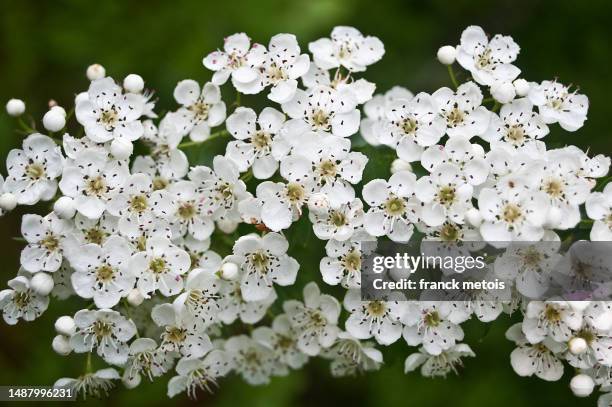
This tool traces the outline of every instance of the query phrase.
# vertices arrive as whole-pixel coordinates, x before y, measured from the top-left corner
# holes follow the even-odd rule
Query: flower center
[[[98,120],[104,126],[107,131],[112,131],[115,127],[118,120],[118,116],[117,111],[113,108],[107,110],[102,110],[100,116]]]
[[[148,204],[147,197],[144,195],[139,195],[132,197],[132,198],[130,202],[130,208],[135,212],[140,213],[144,212],[147,208]]]
[[[275,64],[272,64],[268,70],[267,75],[269,79],[272,83],[276,83],[280,81],[288,78],[287,74],[285,73],[283,69],[279,67],[274,63]]]
[[[178,209],[178,213],[181,218],[185,220],[189,220],[195,217],[196,213],[197,213],[196,209],[192,203],[187,202],[180,205]]]
[[[507,204],[504,208],[502,214],[503,219],[506,223],[510,223],[511,224],[520,221],[523,215],[521,209],[517,205],[513,204]]]
[[[392,197],[385,202],[385,208],[387,213],[393,216],[399,216],[405,213],[405,204],[404,200],[398,197]]]
[[[30,297],[29,292],[26,291],[22,292],[16,292],[12,300],[15,305],[19,308],[24,308],[28,306],[30,302]]]
[[[455,188],[448,186],[441,188],[438,192],[438,200],[442,205],[449,206],[454,202],[455,198]]]
[[[383,301],[370,301],[367,306],[368,312],[373,316],[379,317],[384,315],[386,312],[386,307]]]
[[[562,318],[560,311],[557,308],[550,305],[546,305],[544,315],[547,320],[553,322],[560,322]]]
[[[203,121],[207,120],[210,108],[210,105],[201,100],[198,100],[188,108],[194,115],[196,120],[199,121]]]
[[[168,184],[168,181],[165,179],[161,177],[155,177],[153,180],[153,189],[156,190],[161,190],[165,189]]]
[[[290,201],[295,204],[296,203],[300,203],[303,201],[305,194],[303,187],[299,184],[295,183],[289,183],[287,186],[287,196]]]
[[[535,249],[531,247],[527,249],[523,255],[523,261],[525,265],[533,267],[537,267],[542,259],[542,256],[540,252],[539,252]]]
[[[448,113],[447,118],[447,122],[449,126],[456,126],[462,124],[464,120],[464,112],[459,109],[455,107]]]
[[[291,337],[283,335],[278,335],[278,339],[277,344],[278,347],[284,350],[289,349],[293,346],[295,341],[291,338]]]
[[[87,182],[86,191],[88,195],[94,195],[98,196],[105,192],[106,192],[106,183],[103,177],[99,176],[91,179]]]
[[[112,333],[112,326],[109,324],[105,322],[101,321],[95,321],[92,326],[93,333],[94,333],[98,341],[99,341],[105,337],[110,336]]]
[[[524,142],[525,137],[525,133],[522,127],[520,126],[515,125],[509,128],[508,129],[506,135],[506,139],[510,142],[515,145],[522,145]]]
[[[442,241],[451,242],[458,241],[461,235],[459,228],[455,225],[450,223],[446,223],[440,228],[439,236]]]
[[[47,251],[51,252],[55,250],[59,247],[59,243],[58,239],[54,236],[53,235],[49,235],[40,241],[40,245],[46,249]]]
[[[43,178],[45,174],[45,170],[43,166],[39,164],[33,163],[26,166],[25,171],[29,178],[33,180],[37,180]]]
[[[166,271],[166,267],[167,265],[165,259],[161,258],[162,257],[157,257],[150,261],[149,266],[150,270],[155,274],[161,274],[165,272]]]
[[[319,171],[322,177],[335,177],[337,172],[337,166],[335,162],[331,160],[327,159],[322,161],[319,166]]]
[[[441,320],[439,315],[437,311],[433,311],[427,313],[424,318],[424,322],[426,326],[431,327],[436,327],[440,324]]]
[[[329,130],[330,126],[330,119],[327,113],[320,109],[316,109],[312,114],[311,118],[311,122],[313,126],[319,129],[324,130]]]
[[[264,272],[266,272],[269,264],[269,259],[267,255],[262,251],[258,251],[258,252],[252,254],[251,257],[251,261],[257,271]]]
[[[481,69],[484,69],[491,65],[492,61],[491,51],[488,47],[478,58],[476,62],[477,67]]]
[[[344,268],[350,271],[359,271],[361,268],[361,254],[354,250],[350,251],[345,257],[343,262],[344,264]]]
[[[85,240],[90,243],[94,243],[100,245],[102,244],[106,235],[102,230],[96,227],[95,227],[85,231],[84,236]]]
[[[107,264],[102,264],[96,271],[96,276],[98,280],[105,283],[109,282],[113,279],[114,271],[112,267]]]
[[[405,134],[410,135],[414,134],[418,128],[418,124],[417,121],[412,118],[408,118],[403,121],[403,122],[401,126],[402,129]]]
[[[257,131],[253,137],[252,142],[255,147],[257,151],[265,150],[269,149],[269,147],[271,143],[271,137],[268,133],[261,131]]]
[[[563,184],[561,181],[557,180],[549,180],[545,185],[544,190],[548,195],[554,198],[559,198],[563,197],[563,190],[564,192]]]
[[[343,212],[335,210],[332,210],[330,216],[330,222],[337,227],[339,227],[343,226],[347,224],[347,220],[346,216]]]
[[[185,329],[183,329],[176,327],[166,327],[165,338],[168,341],[174,343],[180,343],[184,342],[187,336],[187,333]]]

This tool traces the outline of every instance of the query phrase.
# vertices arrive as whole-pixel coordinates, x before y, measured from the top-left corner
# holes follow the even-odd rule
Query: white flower
[[[72,223],[68,221],[60,219],[53,212],[44,217],[32,214],[23,215],[21,232],[28,244],[21,252],[20,263],[25,270],[31,273],[41,271],[54,272],[60,267],[66,248],[66,240],[72,229]]]
[[[152,150],[149,156],[140,156],[140,160],[149,159],[153,162],[156,175],[167,180],[173,180],[183,178],[187,173],[189,164],[185,153],[177,148],[182,138],[182,133],[183,129],[179,126],[184,125],[180,113],[167,113],[161,121],[158,128],[150,121],[144,121],[144,134],[143,138],[152,145]],[[138,166],[142,164],[133,163],[133,172],[144,172],[155,178],[154,174],[147,171],[142,171]],[[158,187],[155,189],[162,189]]]
[[[14,149],[9,152],[6,162],[8,174],[4,184],[4,192],[9,192],[15,195],[18,204],[31,205],[36,203],[40,200],[50,200],[55,195],[57,188],[56,178],[61,174],[64,159],[59,148],[52,139],[41,134],[36,133],[28,136],[23,142],[23,149]]]
[[[17,276],[6,283],[11,288],[0,291],[0,307],[3,311],[3,317],[5,322],[10,325],[16,324],[21,317],[26,321],[31,321],[37,318],[47,309],[49,302],[49,297],[38,294],[31,289],[30,284],[30,280],[24,276]]]
[[[470,26],[463,31],[460,44],[457,48],[457,61],[460,65],[471,73],[478,84],[490,86],[497,82],[510,82],[517,78],[520,73],[520,69],[511,64],[516,60],[520,49],[511,37],[497,34],[489,41],[484,31],[479,26]]]
[[[251,324],[258,322],[263,318],[270,307],[277,300],[277,295],[274,290],[270,291],[267,297],[258,301],[246,301],[244,294],[241,287],[242,275],[245,273],[241,271],[241,275],[233,280],[222,280],[219,292],[219,304],[221,308],[218,318],[225,324],[229,324],[238,319],[244,323]]]
[[[350,314],[345,326],[346,330],[357,339],[367,339],[374,337],[379,344],[387,346],[397,341],[402,335],[403,325],[401,321],[407,308],[403,298],[399,295],[395,298],[389,298],[384,301],[379,300],[361,301],[361,291],[354,289],[348,291],[344,299],[344,307]]]
[[[572,336],[572,330],[578,330],[582,325],[582,315],[571,307],[569,303],[565,301],[530,301],[527,306],[525,318],[522,324],[522,330],[527,340],[531,343],[538,343],[548,337],[557,342],[567,342]]]
[[[421,218],[428,226],[440,226],[447,219],[457,223],[463,223],[466,211],[472,207],[471,200],[472,199],[473,187],[464,180],[460,168],[453,164],[445,163],[433,168],[429,176],[421,177],[416,183],[415,193],[418,199],[425,203],[421,209]]]
[[[93,298],[97,308],[111,308],[117,304],[121,298],[126,296],[135,285],[135,277],[128,267],[132,251],[128,241],[118,236],[112,236],[101,246],[94,244],[88,244],[80,247],[71,255],[71,264],[75,270],[71,277],[72,285],[75,291],[80,297],[89,299]]]
[[[356,109],[357,101],[353,93],[346,89],[335,89],[328,86],[319,85],[305,91],[300,89],[296,90],[294,97],[289,101],[282,104],[283,111],[291,118],[286,125],[288,137],[299,136],[310,130],[316,132],[330,132],[337,137],[348,137],[358,132],[360,120],[360,112]]]
[[[499,115],[491,113],[491,120],[488,128],[482,138],[490,142],[496,140],[501,140],[515,147],[521,146],[535,139],[540,139],[544,137],[548,134],[549,130],[548,126],[544,123],[540,115],[534,112],[532,103],[526,98],[520,98],[502,106]]]
[[[270,380],[270,376],[279,374],[279,369],[282,365],[278,362],[273,351],[256,341],[245,335],[230,337],[225,343],[224,347],[232,361],[232,366],[234,371],[242,376],[245,381],[252,385],[259,385],[268,384]]]
[[[167,191],[171,199],[169,205],[159,215],[167,219],[171,225],[173,238],[178,238],[187,235],[199,240],[207,239],[212,233],[214,229],[213,212],[209,207],[203,194],[198,192],[197,188],[195,183],[190,181],[179,181],[168,186]]]
[[[229,133],[238,140],[230,142],[227,146],[226,156],[232,160],[242,173],[252,167],[253,175],[259,179],[266,179],[272,176],[278,168],[278,162],[284,155],[283,141],[278,135],[285,120],[285,115],[273,108],[269,107],[264,108],[258,118],[253,110],[249,108],[239,107],[227,118],[226,125]]]
[[[313,225],[313,229],[318,239],[325,240],[334,239],[340,241],[345,241],[351,238],[356,231],[362,228],[364,215],[363,204],[359,198],[356,198],[348,203],[340,205],[330,205],[324,209],[312,210],[309,213],[309,217]]]
[[[62,177],[59,186],[64,195],[74,198],[75,207],[78,212],[91,219],[96,219],[102,216],[108,202],[116,190],[122,186],[129,176],[129,171],[125,162],[119,161],[109,161],[107,155],[99,151],[91,150],[80,153],[75,161],[64,167]]]
[[[363,342],[355,338],[349,332],[339,332],[337,341],[331,348],[323,350],[322,355],[323,357],[332,359],[330,366],[332,376],[337,377],[342,377],[353,376],[367,372],[378,370],[383,362],[383,356],[381,352],[373,346],[372,342]]]
[[[604,301],[593,301],[584,303],[589,305],[582,311],[583,319],[583,323],[574,336],[585,340],[587,347],[585,351],[579,354],[575,355],[570,352],[565,353],[566,360],[573,366],[580,369],[587,369],[593,367],[598,364],[608,368],[612,367],[612,337],[610,337],[610,329],[612,326],[612,303]]]
[[[285,103],[292,99],[295,94],[298,84],[297,80],[309,70],[310,62],[308,54],[300,54],[300,49],[296,37],[292,34],[277,34],[271,38],[266,55],[266,57],[261,68],[262,82],[262,87],[266,87],[272,85],[268,98],[277,103]]]
[[[415,370],[420,366],[421,374],[426,377],[446,377],[451,371],[457,374],[457,368],[463,366],[462,357],[474,357],[475,355],[471,348],[466,344],[457,344],[437,355],[428,354],[423,347],[419,348],[419,352],[411,354],[406,358],[404,368],[405,373],[411,372]]]
[[[320,269],[323,281],[330,285],[336,285],[339,283],[345,288],[350,289],[361,288],[362,247],[361,243],[366,240],[372,240],[372,236],[359,234],[352,239],[345,241],[338,241],[334,239],[330,239],[325,246],[327,256],[322,258],[320,262]]]
[[[208,69],[214,71],[212,82],[216,85],[222,85],[228,80],[231,74],[233,86],[241,93],[250,94],[258,93],[263,89],[259,71],[264,61],[266,53],[266,49],[263,45],[255,43],[251,45],[249,37],[244,33],[238,33],[226,37],[224,43],[224,51],[215,51],[207,55],[203,60],[203,65]]]
[[[75,108],[76,119],[84,127],[86,136],[93,141],[99,143],[110,141],[114,139],[121,139],[131,142],[141,137],[143,133],[143,126],[139,119],[143,112],[144,105],[140,97],[131,93],[123,94],[120,86],[116,84],[112,78],[108,77],[92,81],[88,91],[88,99],[80,101]]]
[[[217,380],[230,372],[232,365],[227,353],[220,350],[215,349],[206,354],[205,358],[199,359],[182,358],[177,364],[176,369],[178,375],[171,378],[168,384],[168,396],[172,397],[186,390],[190,398],[195,398],[197,389],[203,390],[209,392],[213,392],[213,387],[217,387]]]
[[[484,149],[478,144],[471,144],[468,137],[456,136],[447,140],[444,146],[436,145],[426,148],[422,154],[420,163],[427,171],[431,172],[439,165],[443,163],[451,163],[456,165],[461,169],[463,178],[468,183],[475,186],[483,184],[486,181],[489,174],[489,164],[486,162]]]
[[[221,310],[219,290],[222,283],[220,279],[211,272],[214,268],[204,269],[196,268],[190,272],[186,280],[185,287],[185,291],[176,298],[173,303],[180,314],[182,319],[189,322],[193,321],[196,327],[205,327],[219,321],[219,314]],[[220,257],[213,252],[209,252],[217,258],[209,258],[208,261],[218,266],[221,260]]]
[[[322,38],[309,44],[309,50],[313,55],[314,61],[320,68],[325,69],[337,68],[342,66],[353,72],[365,71],[366,67],[380,60],[385,52],[384,45],[378,38],[371,36],[364,37],[358,30],[352,27],[338,26],[332,29],[331,38]]]
[[[233,252],[237,257],[237,262],[244,272],[240,284],[243,297],[247,301],[260,301],[268,297],[273,289],[273,283],[283,286],[291,285],[295,282],[299,265],[296,260],[286,254],[289,245],[287,241],[282,235],[273,232],[266,234],[263,238],[256,235],[241,236],[234,245]]]
[[[510,356],[511,364],[516,373],[520,376],[530,376],[535,375],[540,378],[547,381],[557,381],[562,377],[564,368],[562,363],[556,355],[564,345],[555,342],[549,339],[533,345],[529,344],[521,332],[520,323],[510,327],[506,333],[506,337],[515,342],[518,346],[513,351]]]
[[[213,346],[208,336],[204,332],[202,328],[191,325],[188,321],[184,321],[177,309],[171,304],[165,303],[157,305],[152,309],[151,316],[152,320],[160,327],[164,329],[161,335],[161,340],[160,349],[167,353],[176,352],[188,358],[198,358],[204,356]]]
[[[395,86],[385,93],[376,95],[370,100],[365,103],[363,107],[366,117],[362,118],[360,126],[360,133],[367,142],[372,145],[380,145],[380,135],[385,131],[385,125],[387,121],[387,112],[396,100],[410,100],[415,96],[408,90],[399,86]]]
[[[577,130],[582,127],[587,115],[589,104],[588,98],[584,95],[576,93],[577,91],[570,92],[569,87],[555,81],[543,81],[541,84],[532,86],[527,97],[538,107],[540,115],[545,123],[558,123],[564,130],[572,132]]]
[[[598,241],[612,241],[612,184],[607,184],[603,191],[604,192],[593,192],[588,198],[586,202],[586,208],[587,214],[594,222],[590,235],[591,240]]]
[[[481,105],[483,98],[481,90],[475,83],[470,81],[461,85],[454,91],[446,87],[439,89],[431,95],[437,105],[439,113],[445,119],[447,127],[446,133],[449,137],[460,136],[468,137],[479,136],[483,134],[487,128],[490,118],[490,113],[485,107]]]
[[[182,275],[188,272],[191,262],[189,256],[185,251],[178,248],[167,239],[162,237],[152,237],[146,241],[146,250],[134,254],[130,260],[129,267],[138,279],[137,283],[137,287],[142,293],[147,294],[153,293],[158,290],[163,295],[167,297],[178,294],[183,288],[183,280]]]
[[[121,315],[119,312],[107,309],[100,310],[80,310],[74,315],[74,320],[78,330],[70,339],[70,344],[76,353],[81,353],[90,352],[97,347],[97,353],[101,357],[108,363],[116,365],[122,365],[127,361],[128,355],[128,347],[127,343],[137,332],[135,324],[130,320]]]
[[[434,99],[426,93],[419,93],[411,99],[396,99],[386,110],[387,123],[379,138],[380,143],[387,145],[397,150],[398,157],[409,162],[419,161],[423,148],[436,144],[444,134],[446,127],[446,121],[444,117],[438,114],[438,108]]]
[[[142,374],[151,381],[169,371],[173,364],[174,360],[173,355],[162,351],[157,347],[157,343],[152,339],[148,338],[138,338],[130,344],[129,351],[129,357],[125,368],[123,377],[130,382],[140,383]]]
[[[294,369],[299,369],[307,362],[308,356],[303,353],[298,349],[297,344],[298,340],[297,333],[292,327],[289,318],[284,313],[274,318],[271,327],[259,327],[254,330],[252,334],[253,339],[257,341],[274,352],[277,359],[282,363]]]
[[[121,379],[119,374],[114,368],[105,368],[92,373],[87,373],[77,378],[61,378],[56,381],[53,386],[54,388],[71,389],[78,395],[81,394],[84,400],[90,395],[98,399],[108,396],[109,392],[114,386],[113,381]]]
[[[364,225],[367,232],[374,236],[387,236],[394,241],[405,242],[409,240],[413,232],[413,224],[417,222],[419,218],[420,203],[414,196],[416,177],[413,172],[401,171],[392,175],[388,181],[378,179],[371,181],[364,186],[363,197],[370,207],[364,218]]]
[[[312,88],[320,85],[327,86],[340,90],[346,90],[352,93],[358,104],[362,104],[371,99],[376,88],[375,84],[362,78],[355,80],[351,77],[350,73],[344,76],[340,70],[336,70],[333,78],[330,77],[330,71],[320,68],[315,64],[311,64],[308,72],[302,76],[302,83],[305,88]]]
[[[186,123],[182,127],[181,135],[188,134],[193,141],[202,141],[209,137],[210,133],[210,128],[220,125],[226,118],[226,108],[225,104],[222,100],[220,90],[218,86],[208,81],[200,91],[200,86],[195,80],[183,80],[178,83],[174,91],[174,98],[182,107],[177,112]]]
[[[448,317],[451,311],[451,306],[449,302],[437,302],[422,301],[418,302],[409,302],[403,320],[406,326],[404,327],[403,336],[409,346],[414,346],[422,344],[425,351],[432,355],[440,355],[443,351],[451,348],[458,341],[462,340],[464,335],[460,326],[449,321]]]
[[[298,347],[301,351],[310,356],[315,356],[319,354],[322,348],[329,348],[334,342],[337,337],[340,330],[337,325],[341,309],[340,305],[334,297],[326,294],[321,294],[319,289],[315,282],[310,282],[303,288],[304,302],[289,300],[283,303],[283,308],[285,312],[290,319],[293,327],[298,333]]]

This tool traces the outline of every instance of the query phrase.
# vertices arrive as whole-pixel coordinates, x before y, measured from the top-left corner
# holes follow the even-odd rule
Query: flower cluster
[[[204,56],[203,65],[214,73],[209,83],[181,80],[174,89],[175,109],[158,118],[152,96],[140,75],[130,74],[119,84],[98,64],[88,68],[89,90],[78,94],[69,113],[54,103],[43,119],[46,136],[20,120],[26,138],[7,157],[7,177],[0,180],[2,214],[20,206],[52,201],[54,209],[47,215],[26,214],[22,220],[23,248],[19,273],[0,294],[0,307],[7,324],[34,320],[48,308],[50,298],[78,297],[84,308],[57,320],[53,348],[58,354],[83,353],[112,366],[95,372],[90,368],[76,379],[59,379],[55,386],[74,388],[85,396],[106,394],[118,379],[129,389],[173,371],[167,395],[212,391],[223,377],[233,372],[254,386],[303,366],[312,357],[328,358],[333,376],[344,376],[379,369],[383,362],[382,348],[400,340],[419,349],[405,359],[405,372],[419,369],[424,376],[444,376],[461,368],[462,358],[476,356],[464,339],[463,323],[472,317],[488,324],[504,313],[520,313],[525,319],[508,330],[507,337],[518,345],[511,355],[511,365],[519,375],[558,381],[566,363],[581,372],[572,379],[572,390],[579,396],[589,395],[597,384],[604,390],[612,388],[612,303],[600,301],[534,301],[548,286],[542,271],[554,264],[555,250],[543,253],[520,242],[559,242],[571,232],[592,223],[591,240],[612,240],[612,188],[595,180],[607,175],[611,159],[602,155],[592,157],[575,146],[549,149],[543,140],[554,125],[573,133],[585,123],[589,99],[557,81],[527,82],[515,64],[520,48],[508,35],[489,38],[479,26],[465,29],[458,45],[441,47],[437,58],[448,67],[453,86],[415,94],[398,86],[376,96],[374,84],[358,76],[385,54],[382,42],[351,27],[335,27],[330,36],[310,43],[306,54],[293,34],[276,34],[265,47],[239,32],[226,38],[221,49]],[[471,298],[460,302],[407,301],[400,296],[364,302],[360,293],[363,243],[379,239],[403,243],[417,239],[447,242],[483,242],[511,249],[488,266],[488,272],[512,283],[512,303]],[[290,233],[305,218],[317,239],[325,242],[318,270],[301,269],[296,254],[307,238]],[[272,104],[258,111],[239,103],[225,104],[220,90],[228,81],[242,95],[264,94]],[[369,156],[391,152],[394,157],[389,178],[362,180]],[[226,151],[207,162],[188,162],[190,148],[206,149],[211,140],[224,141]],[[278,293],[300,280],[303,297],[291,299]],[[342,287],[346,294],[340,299],[320,291],[322,284]],[[6,111],[17,117],[25,112],[24,102],[10,100]],[[455,61],[465,70],[460,84],[453,68]]]

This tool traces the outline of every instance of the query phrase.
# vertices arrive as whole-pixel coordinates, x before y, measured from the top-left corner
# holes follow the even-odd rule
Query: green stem
[[[224,136],[229,133],[226,130],[222,130],[212,134],[207,138],[205,140],[199,141],[190,141],[178,144],[178,148],[186,148],[199,145],[207,142],[214,139]]]
[[[87,353],[85,368],[85,374],[88,374],[92,372],[91,351]]]
[[[458,84],[452,65],[447,65],[447,69],[452,83],[454,88],[456,89],[458,88]]]
[[[245,182],[248,182],[253,176],[252,170],[250,168],[248,171],[241,175],[240,179]]]
[[[21,129],[27,133],[35,133],[36,131],[35,129],[27,125],[22,118],[23,117],[18,117],[17,121],[21,128]]]

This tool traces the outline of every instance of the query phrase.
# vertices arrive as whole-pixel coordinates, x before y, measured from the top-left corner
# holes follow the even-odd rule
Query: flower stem
[[[88,352],[86,357],[85,370],[85,374],[88,374],[92,372],[92,371],[91,352]]]
[[[245,181],[243,182],[248,182],[253,176],[252,170],[250,168],[249,170],[240,176],[240,180]]]
[[[452,83],[455,89],[459,88],[458,87],[458,84],[452,65],[447,65],[447,69]]]
[[[186,148],[199,145],[207,142],[214,139],[224,136],[229,133],[225,130],[221,130],[212,134],[207,138],[205,140],[199,141],[191,141],[178,144],[178,148]]]

